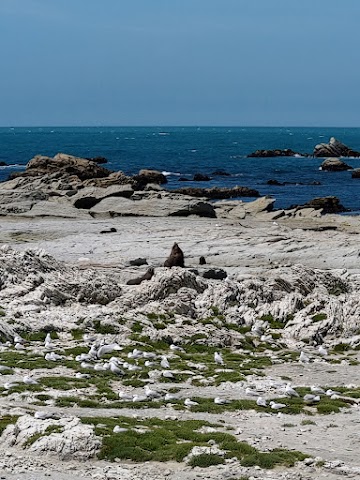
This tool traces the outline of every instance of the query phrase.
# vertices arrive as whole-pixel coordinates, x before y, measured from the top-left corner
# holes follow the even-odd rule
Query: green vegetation
[[[93,321],[93,327],[96,332],[100,334],[114,334],[118,333],[118,329],[112,325],[106,324],[102,324],[100,320],[97,320]]]
[[[0,435],[1,435],[7,426],[11,424],[15,424],[18,418],[18,416],[14,416],[6,415],[0,417]]]
[[[129,417],[110,418],[106,417],[95,418],[81,418],[83,423],[94,425],[96,434],[103,437],[102,447],[99,454],[99,458],[114,461],[116,458],[138,462],[150,461],[182,461],[191,451],[194,446],[208,446],[210,440],[215,442],[221,449],[226,451],[225,458],[237,457],[243,465],[249,466],[258,465],[264,468],[272,468],[277,465],[285,465],[290,466],[299,460],[303,460],[307,456],[299,452],[276,449],[270,452],[263,453],[243,442],[238,442],[232,434],[220,432],[202,433],[198,431],[205,426],[217,426],[204,421],[196,420],[181,421],[175,420],[162,420],[155,418],[140,420]],[[211,454],[203,454],[196,460],[192,459],[190,463],[193,466],[207,466],[223,463],[224,458]],[[121,425],[129,430],[116,434],[112,431],[115,425]]]
[[[312,318],[312,321],[315,322],[319,322],[324,320],[327,319],[327,314],[325,313],[317,313],[319,314],[315,314]]]
[[[189,462],[190,467],[198,467],[205,468],[214,465],[224,464],[226,460],[222,457],[216,454],[199,454],[201,455],[193,456]]]

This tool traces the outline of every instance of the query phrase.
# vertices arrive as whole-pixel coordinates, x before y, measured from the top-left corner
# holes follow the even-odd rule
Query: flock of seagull
[[[127,354],[128,360],[135,360],[135,364],[112,355],[109,359],[102,360],[107,355],[124,349],[117,343],[97,345],[96,337],[86,334],[82,337],[90,345],[89,352],[79,354],[75,358],[82,369],[98,371],[109,371],[122,378],[128,372],[142,371],[142,367],[136,362],[140,359],[144,360],[144,367],[157,369],[160,365],[160,375],[166,378],[174,379],[175,375],[171,368],[170,362],[166,355],[145,351],[135,348]],[[144,402],[154,400],[161,400],[167,402],[177,402],[182,400],[180,395],[159,390],[154,390],[146,383],[143,393],[132,394],[122,390],[118,394],[120,400],[126,402]],[[273,401],[268,402],[263,396],[264,392],[248,386],[245,390],[245,395],[256,398],[256,404],[261,407],[269,407],[274,410],[279,410],[289,405]],[[334,399],[339,398],[340,393],[329,389],[325,391],[320,387],[313,385],[311,389],[311,394],[304,395],[303,400],[306,404],[315,404],[320,401],[322,394]],[[44,340],[45,360],[51,362],[65,359],[66,357],[55,352],[58,347],[54,344],[49,332]],[[12,347],[19,351],[26,351],[26,341],[19,335],[15,335],[13,342],[2,343],[2,349]],[[281,396],[286,398],[299,397],[299,393],[289,383],[280,385]],[[214,355],[214,363],[220,367],[226,367],[225,362],[221,353],[216,351]],[[35,385],[39,382],[29,375],[25,375],[22,382],[27,385]],[[171,353],[185,353],[184,349],[178,345],[172,344],[168,347]],[[299,363],[309,363],[312,359],[302,350],[299,357]],[[200,404],[190,398],[185,398],[183,402],[185,407],[190,408]],[[226,405],[232,401],[221,397],[214,397],[214,403],[218,405]],[[78,379],[86,379],[91,377],[91,373],[78,371],[74,376]],[[17,382],[5,382],[3,387],[8,390],[20,384]],[[328,354],[325,348],[320,345],[319,354],[323,356]],[[0,365],[0,373],[11,369],[6,366]]]

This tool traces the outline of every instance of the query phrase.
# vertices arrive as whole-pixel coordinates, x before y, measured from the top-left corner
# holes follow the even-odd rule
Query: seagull
[[[83,361],[82,361],[80,365],[82,367],[80,368],[90,369],[94,369],[94,365],[90,364],[90,363]]]
[[[128,370],[131,371],[140,371],[143,369],[140,366],[132,364],[128,364]],[[125,364],[124,365],[125,367]]]
[[[332,397],[334,395],[341,395],[341,393],[337,391],[333,391],[332,389],[328,389],[325,393],[327,396]]]
[[[27,341],[18,334],[15,334],[14,338],[13,340],[14,344],[20,343],[24,343]]]
[[[14,348],[17,350],[24,350],[27,348],[21,343],[19,342],[15,344]]]
[[[143,353],[142,351],[135,348],[133,351],[128,353],[127,357],[133,359],[137,359],[143,357]]]
[[[162,370],[162,375],[163,377],[172,379],[175,378],[172,372],[170,371],[164,370],[163,372]]]
[[[271,401],[270,404],[271,408],[276,410],[281,409],[287,407],[287,405],[286,404],[278,403],[277,403],[273,401]]]
[[[124,401],[133,401],[133,395],[130,394],[126,392],[122,391],[121,390],[118,394],[119,398]]]
[[[144,366],[147,367],[151,367],[157,364],[155,363],[157,362],[149,361],[151,360],[147,360],[144,362]]]
[[[57,418],[57,415],[53,413],[49,412],[41,411],[36,411],[34,414],[34,418],[42,420],[53,418]]]
[[[92,343],[96,341],[96,336],[86,333],[84,334],[83,335],[83,340],[86,342]]]
[[[190,398],[186,398],[184,401],[184,405],[187,407],[189,407],[199,405],[199,403],[191,400]]]
[[[245,390],[245,394],[250,396],[254,396],[258,397],[259,396],[259,392],[255,390],[254,390],[251,388],[247,387]]]
[[[78,379],[84,379],[91,378],[90,374],[83,373],[79,372],[77,372],[75,376]]]
[[[167,393],[166,394],[164,398],[165,401],[174,401],[179,400],[179,396],[177,394]]]
[[[153,352],[145,352],[147,351],[143,352],[143,358],[153,360],[151,359],[155,359],[157,358],[157,354]]]
[[[114,351],[119,351],[123,348],[116,343],[112,343],[114,344],[106,344],[100,347],[97,352],[97,356],[98,358],[102,358],[105,354],[110,353]]]
[[[307,355],[306,355],[302,350],[300,354],[299,361],[302,363],[309,363],[310,361],[310,357]]]
[[[313,403],[318,402],[320,401],[320,397],[319,395],[307,394],[303,396],[303,398],[306,403]]]
[[[319,354],[323,356],[327,356],[328,354],[328,352],[321,344],[318,349]]]
[[[177,352],[185,353],[185,350],[180,346],[173,344],[171,344],[169,348],[174,351],[179,351]]]
[[[292,388],[290,384],[288,383],[285,388],[285,394],[290,397],[299,397],[298,391],[297,393],[296,390]]]
[[[46,345],[47,343],[51,343],[51,334],[49,333],[48,332],[45,338],[44,344]]]
[[[160,363],[161,367],[165,369],[170,368],[170,366],[169,361],[168,361],[166,356],[162,356],[162,359]]]
[[[27,375],[23,377],[23,382],[28,385],[34,385],[38,384],[37,380],[36,380],[31,377]]]
[[[110,361],[109,363],[110,367],[110,371],[115,374],[118,375],[125,375],[125,372],[114,362]]]
[[[224,365],[224,361],[221,354],[222,353],[216,352],[214,354],[214,361],[219,365]]]
[[[145,385],[145,394],[148,398],[152,399],[161,398],[162,396],[160,392],[153,390],[147,385]]]
[[[113,427],[113,433],[120,433],[128,431],[128,428],[121,427],[117,425]]]
[[[135,396],[134,394],[132,401],[135,402],[143,402],[148,400],[148,397],[145,395],[136,394]]]
[[[315,386],[311,386],[310,389],[312,393],[317,394],[325,394],[325,392],[321,387]]]
[[[230,402],[229,400],[218,397],[215,397],[214,399],[214,403],[218,405],[222,405],[229,404]]]
[[[267,407],[267,403],[265,399],[263,397],[259,396],[256,401],[256,402],[258,406]]]
[[[108,369],[105,366],[105,364],[95,364],[93,368],[96,371],[105,371]]]
[[[3,365],[0,365],[0,372],[11,370],[11,368],[7,366]]]
[[[57,354],[54,352],[49,352],[51,353],[46,353],[44,358],[48,361],[56,361],[64,358],[64,356]]]

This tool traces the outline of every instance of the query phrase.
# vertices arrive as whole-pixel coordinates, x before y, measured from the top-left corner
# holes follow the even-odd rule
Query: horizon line
[[[123,124],[117,125],[113,124],[83,125],[58,124],[50,125],[0,125],[0,128],[8,128],[12,129],[19,128],[338,128],[360,128],[360,126],[353,126],[349,125],[345,126],[327,125],[203,125],[199,124],[179,125],[143,124],[131,124],[127,125]]]

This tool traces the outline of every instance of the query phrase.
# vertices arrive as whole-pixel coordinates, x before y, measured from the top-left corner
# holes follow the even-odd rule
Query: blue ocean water
[[[142,168],[152,168],[169,173],[167,188],[171,189],[188,186],[208,187],[217,186],[229,187],[240,185],[257,189],[261,195],[270,195],[276,198],[275,208],[286,208],[294,204],[302,204],[315,197],[334,195],[338,197],[344,206],[355,212],[360,213],[360,180],[352,179],[351,172],[325,172],[318,170],[323,159],[286,157],[276,158],[247,158],[247,154],[259,149],[289,148],[300,153],[311,153],[316,143],[327,142],[332,135],[353,149],[360,151],[360,128],[337,128],[213,127],[34,127],[30,128],[0,128],[0,160],[7,163],[8,167],[0,167],[0,180],[6,180],[10,172],[24,169],[27,162],[36,154],[52,156],[59,152],[67,153],[82,157],[105,156],[108,160],[106,167],[114,171],[121,170],[128,174],[135,174]],[[231,176],[214,176],[210,182],[179,182],[179,176],[191,179],[196,172],[210,175],[218,169],[227,171]],[[271,179],[280,182],[291,182],[291,185],[277,186],[266,184]],[[347,159],[347,163],[356,168],[360,168],[360,159]],[[318,181],[321,185],[310,185]]]

